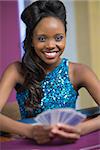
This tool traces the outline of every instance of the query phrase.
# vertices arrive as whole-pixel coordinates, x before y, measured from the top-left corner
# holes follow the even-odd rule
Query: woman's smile
[[[59,52],[61,51],[57,50],[47,50],[49,49],[43,51],[43,52],[46,58],[51,59],[53,59],[59,56]]]
[[[51,17],[46,17],[42,19],[41,20],[37,25],[33,32],[33,38],[32,40],[35,51],[39,58],[47,64],[50,65],[55,65],[59,63],[60,61],[60,56],[63,52],[65,47],[66,39],[65,29],[63,24],[61,20],[57,18]]]

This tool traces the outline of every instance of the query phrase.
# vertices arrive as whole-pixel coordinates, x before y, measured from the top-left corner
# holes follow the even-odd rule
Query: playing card
[[[45,120],[44,116],[39,116],[35,118],[36,121],[41,124],[48,124],[46,118]]]
[[[49,112],[47,113],[45,113],[44,116],[48,123],[49,126],[51,123],[51,113]]]
[[[51,123],[50,124],[51,120],[51,115],[49,110],[44,112],[43,112],[36,116],[38,117],[35,117],[35,121],[40,123],[41,124],[50,125]]]
[[[76,112],[75,112],[70,116],[72,117],[70,117],[66,120],[63,122],[66,124],[72,125],[76,125],[81,122],[86,118],[86,116],[80,113]]]
[[[67,118],[68,120],[72,115],[74,112],[74,110],[72,109],[61,109],[59,117],[59,122],[64,123],[66,120],[67,122]]]
[[[44,112],[43,112],[36,117],[35,118],[36,121],[41,124],[46,125],[53,125],[58,123],[62,123],[72,125],[76,125],[81,122],[86,118],[86,115],[83,114],[74,110],[75,109],[65,108],[61,108],[57,109],[54,109],[48,110]]]

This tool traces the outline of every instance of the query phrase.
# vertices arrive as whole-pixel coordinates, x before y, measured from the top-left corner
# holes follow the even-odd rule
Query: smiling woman
[[[64,51],[66,38],[65,29],[63,23],[60,19],[52,17],[46,17],[42,19],[38,24],[34,30],[33,35],[32,43],[34,47],[35,51],[37,54],[45,63],[50,65],[54,67],[52,69],[59,64],[60,60],[60,56],[63,52]],[[49,69],[48,72],[50,71]]]
[[[65,49],[66,41],[67,24],[66,17],[66,10],[64,5],[61,1],[57,0],[53,1],[49,0],[41,1],[42,0],[37,0],[30,5],[22,11],[21,18],[26,26],[26,36],[24,40],[24,54],[21,62],[15,62],[8,66],[3,75],[0,82],[0,109],[2,109],[6,102],[13,88],[17,90],[16,96],[19,106],[22,119],[36,116],[40,113],[49,109],[64,108],[71,108],[75,109],[76,105],[76,101],[79,94],[79,90],[84,86],[97,104],[100,104],[100,82],[93,71],[86,65],[73,62],[69,61],[68,58],[61,58],[61,55]],[[93,131],[100,129],[100,116],[85,122],[80,123],[76,126],[66,125],[57,125],[46,127],[42,125],[29,125],[15,121],[1,114],[0,117],[2,123],[0,127],[2,131],[7,131],[34,139],[37,143],[41,144],[49,142],[53,139],[57,137],[61,139],[64,139],[70,142],[74,142],[81,137],[80,136]]]

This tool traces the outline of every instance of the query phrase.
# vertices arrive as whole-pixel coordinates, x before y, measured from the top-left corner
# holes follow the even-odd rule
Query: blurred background
[[[67,35],[67,43],[65,51],[62,57],[70,58],[69,59],[70,61],[79,62],[79,63],[83,63],[91,67],[98,77],[100,80],[100,1],[98,0],[62,0],[64,3],[66,7],[67,13],[67,22],[68,22],[67,26],[68,30]],[[0,0],[0,77],[7,66],[9,64],[14,61],[19,60],[21,60],[23,53],[22,43],[24,39],[25,35],[25,27],[20,18],[20,15],[24,8],[34,1],[35,0]],[[77,108],[84,108],[96,106],[95,102],[94,102],[86,90],[84,88],[79,91],[79,97],[77,103]],[[14,90],[11,96],[10,96],[8,101],[9,103],[14,102],[16,98]]]

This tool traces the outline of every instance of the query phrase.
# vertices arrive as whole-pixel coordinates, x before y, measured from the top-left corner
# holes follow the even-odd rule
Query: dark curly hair
[[[24,73],[25,77],[24,83],[24,87],[28,88],[30,92],[30,106],[34,107],[34,104],[38,104],[36,106],[38,107],[38,105],[41,101],[41,99],[43,96],[43,94],[40,83],[44,78],[45,76],[45,63],[39,58],[35,52],[34,47],[34,45],[32,45],[32,38],[34,29],[40,20],[45,17],[52,16],[60,19],[63,23],[65,28],[65,33],[66,31],[66,10],[64,5],[61,1],[57,0],[39,0],[34,2],[26,8],[25,9],[22,13],[21,16],[22,21],[26,24],[26,36],[24,42],[24,51],[25,51],[24,55],[22,59],[22,69]]]

